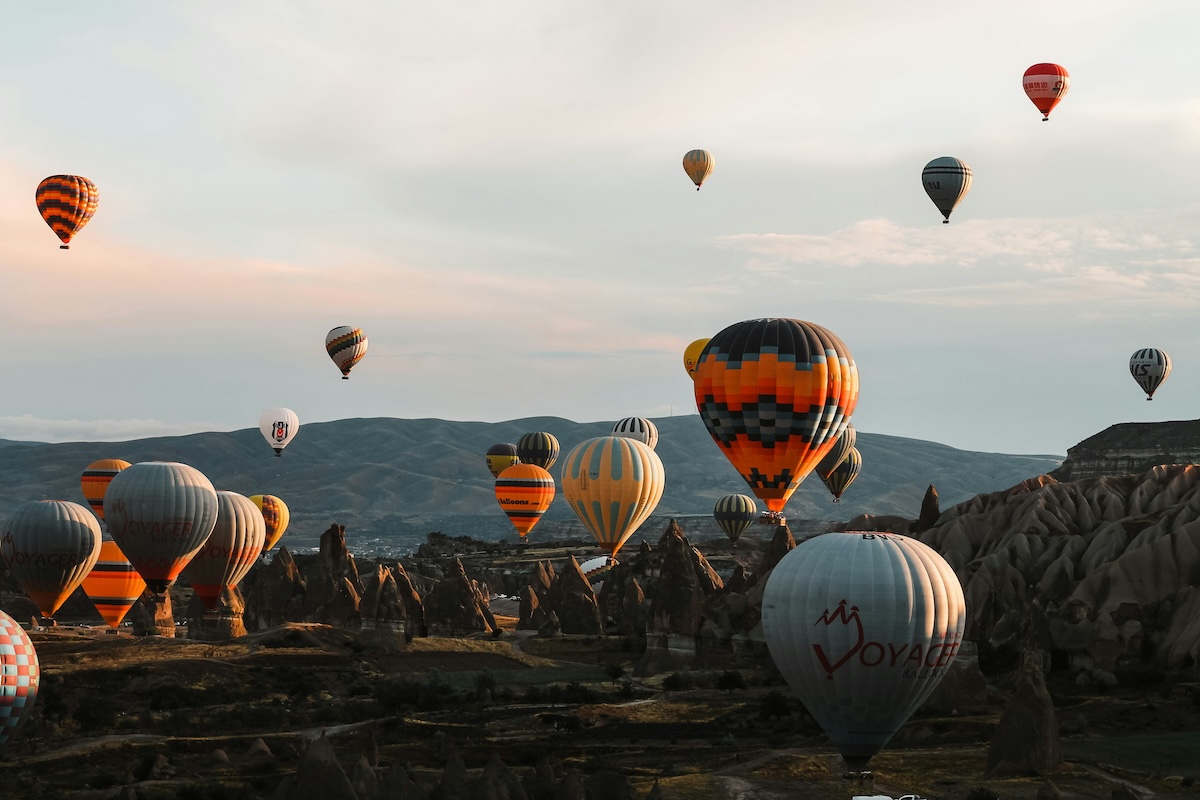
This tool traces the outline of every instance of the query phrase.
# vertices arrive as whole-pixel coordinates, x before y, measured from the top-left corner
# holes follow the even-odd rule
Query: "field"
[[[634,656],[623,639],[598,637],[541,638],[509,630],[496,639],[416,639],[406,651],[386,655],[361,652],[350,635],[319,625],[294,625],[219,645],[73,629],[33,634],[45,671],[37,717],[12,740],[0,763],[4,798],[115,798],[127,784],[144,800],[270,797],[285,776],[295,771],[307,741],[326,733],[348,772],[363,757],[381,772],[402,763],[420,780],[435,783],[454,746],[469,771],[480,771],[494,752],[520,774],[544,761],[590,774],[606,769],[622,774],[642,797],[657,783],[660,798],[847,798],[860,788],[843,778],[839,758],[806,712],[770,674],[754,665],[632,679]],[[1002,798],[1033,798],[1048,777],[1070,798],[1107,798],[1123,782],[1161,795],[1194,796],[1200,724],[1190,685],[1164,683],[1153,688],[1086,696],[1070,685],[1055,688],[1060,720],[1077,732],[1063,742],[1068,761],[1049,775],[1007,780],[984,779],[987,746],[1001,709],[976,717],[937,718],[917,715],[875,761],[875,791],[895,795],[915,791],[931,798],[963,798],[982,787]]]

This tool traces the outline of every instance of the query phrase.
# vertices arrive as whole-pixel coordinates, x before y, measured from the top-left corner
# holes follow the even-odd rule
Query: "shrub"
[[[741,672],[736,670],[729,670],[724,672],[717,678],[716,687],[720,690],[731,693],[735,690],[746,690],[746,684]]]

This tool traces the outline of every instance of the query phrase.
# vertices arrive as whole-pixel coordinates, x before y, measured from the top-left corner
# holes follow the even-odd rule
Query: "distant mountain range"
[[[144,439],[117,443],[37,443],[0,440],[0,516],[7,516],[19,503],[33,499],[64,499],[84,503],[78,481],[83,468],[98,458],[181,461],[202,470],[218,488],[248,494],[274,494],[286,500],[293,518],[284,542],[296,549],[316,546],[321,532],[334,522],[344,525],[355,552],[387,554],[405,553],[432,531],[494,539],[515,534],[496,502],[483,454],[493,443],[515,442],[526,432],[545,430],[557,436],[564,451],[551,471],[557,480],[566,453],[581,440],[610,433],[613,422],[579,423],[559,418],[544,417],[492,423],[390,418],[352,419],[304,425],[280,459],[275,457],[257,429]],[[980,493],[995,491],[1056,468],[1063,459],[1046,455],[1010,455],[964,451],[926,441],[859,432],[857,445],[864,460],[863,472],[837,505],[818,479],[810,476],[787,505],[789,519],[844,521],[860,513],[916,516],[928,484],[936,485],[944,508]],[[698,415],[654,419],[662,435],[656,451],[664,462],[667,478],[665,495],[646,528],[656,539],[669,516],[682,519],[689,533],[719,533],[710,516],[714,501],[728,493],[747,493],[747,487],[713,442]],[[530,538],[588,536],[560,496]]]

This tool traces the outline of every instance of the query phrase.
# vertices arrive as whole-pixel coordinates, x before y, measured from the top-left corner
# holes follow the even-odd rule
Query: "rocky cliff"
[[[1151,423],[1123,423],[1115,425],[1084,440],[1068,450],[1067,458],[1059,468],[1049,474],[1061,482],[1095,477],[1140,474],[1153,467],[1160,465],[1200,463],[1200,420]]]

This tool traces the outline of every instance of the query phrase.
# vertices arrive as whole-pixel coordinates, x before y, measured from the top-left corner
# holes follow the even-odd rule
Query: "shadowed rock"
[[[246,593],[246,609],[242,617],[250,630],[260,631],[279,626],[287,622],[304,622],[306,581],[286,547],[281,547],[275,554],[271,562],[260,570]]]
[[[443,635],[456,635],[495,630],[495,622],[484,595],[476,582],[467,577],[462,561],[456,558],[446,573],[425,599],[426,620],[431,633]]]
[[[940,516],[939,496],[935,487],[930,483],[923,499],[918,519],[914,528],[914,533],[919,534],[933,527]]]
[[[1059,738],[1059,731],[1052,700],[1046,688],[1042,670],[1043,655],[1037,651],[1025,651],[1021,671],[1015,691],[1000,719],[989,748],[986,775],[990,777],[1012,777],[1034,775],[1063,762]]]
[[[147,588],[127,616],[133,623],[133,635],[175,637],[175,626],[170,593],[155,594]]]
[[[361,627],[360,608],[362,585],[355,561],[347,550],[345,526],[334,524],[321,535],[320,550],[316,571],[308,576],[305,598],[305,621],[332,625],[338,627],[353,629]]]
[[[272,800],[367,800],[358,796],[345,772],[341,766],[328,739],[323,735],[308,744],[295,774],[285,777],[272,796]]]
[[[595,593],[573,556],[568,560],[550,588],[546,595],[544,607],[557,616],[562,634],[599,634],[604,631]]]
[[[197,595],[193,594],[187,606],[188,638],[199,641],[226,641],[246,635],[247,631],[243,621],[245,604],[239,588],[222,587],[214,609],[208,609]]]
[[[381,782],[379,800],[428,800],[428,792],[417,783],[402,765],[394,765]]]
[[[770,572],[788,552],[795,548],[796,544],[789,527],[785,524],[777,527],[771,542],[764,552],[760,563],[755,573],[756,582],[763,583]]]

